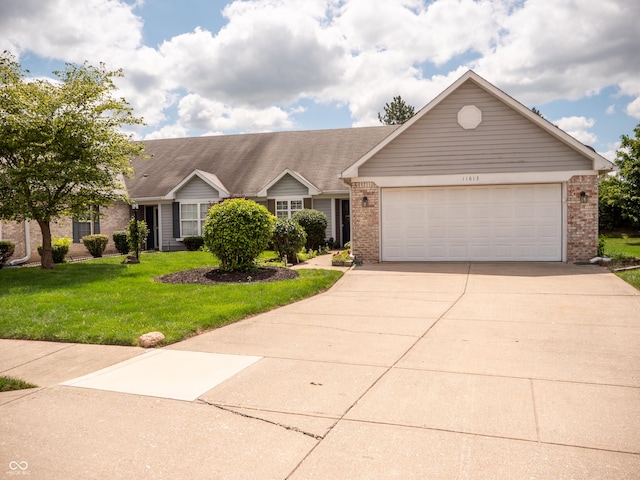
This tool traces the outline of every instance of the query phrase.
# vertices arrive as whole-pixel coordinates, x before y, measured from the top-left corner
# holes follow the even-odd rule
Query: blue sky
[[[378,125],[377,114],[397,94],[418,110],[470,68],[524,104],[539,109],[547,119],[612,160],[622,133],[631,135],[640,118],[640,37],[637,33],[640,3],[634,0],[602,0],[595,2],[564,0],[270,0],[46,0],[3,0],[0,4],[0,49],[12,51],[33,76],[48,76],[66,63],[105,62],[110,69],[122,68],[126,77],[118,82],[119,90],[148,124],[132,133],[141,139],[269,131]]]

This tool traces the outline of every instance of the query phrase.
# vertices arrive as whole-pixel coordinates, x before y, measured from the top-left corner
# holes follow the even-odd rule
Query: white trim
[[[195,177],[198,177],[218,192],[220,198],[225,198],[230,196],[229,192],[215,174],[214,174],[196,169],[188,175],[171,190],[165,195],[160,198],[164,200],[172,200],[176,198],[176,193]]]
[[[286,168],[277,176],[271,181],[263,187],[264,188],[257,193],[258,197],[268,197],[268,190],[272,187],[287,174],[292,176],[293,178],[304,186],[308,188],[308,196],[319,195],[321,192],[317,187],[300,174],[288,168]]]
[[[164,204],[157,204],[158,212],[158,237],[157,241],[158,243],[159,251],[164,251],[163,248],[163,231],[162,224],[163,226],[162,208]]]
[[[561,208],[562,222],[562,250],[561,254],[562,258],[562,262],[566,263],[568,260],[568,184],[565,182],[563,182],[561,188],[561,200],[562,204]]]
[[[424,116],[438,105],[452,93],[468,80],[473,82],[484,90],[524,116],[551,135],[591,160],[594,170],[603,171],[613,170],[613,164],[608,160],[584,145],[562,130],[533,112],[528,108],[487,81],[471,70],[469,70],[459,78],[407,121],[351,166],[340,174],[338,178],[349,178],[358,177],[358,168],[365,163]]]
[[[540,183],[560,183],[569,181],[575,175],[597,175],[598,171],[588,170],[586,171],[531,172],[519,173],[473,173],[449,175],[405,176],[363,177],[352,178],[352,182],[373,182],[381,188],[398,187],[431,186],[459,186],[492,185]]]

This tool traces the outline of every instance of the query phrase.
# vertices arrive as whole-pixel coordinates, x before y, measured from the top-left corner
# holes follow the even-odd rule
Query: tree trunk
[[[37,220],[41,230],[43,240],[42,244],[41,267],[43,269],[55,269],[52,252],[51,235],[50,222]]]

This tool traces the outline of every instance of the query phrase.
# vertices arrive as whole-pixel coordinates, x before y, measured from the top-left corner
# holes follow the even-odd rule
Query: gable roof
[[[262,190],[258,194],[259,197],[263,197],[267,196],[268,190],[273,186],[280,180],[287,175],[289,175],[309,190],[309,195],[317,195],[321,193],[321,191],[305,178],[301,175],[287,168],[273,179],[273,180],[266,184]]]
[[[185,179],[197,175],[204,180],[223,189],[230,195],[259,196],[278,175],[294,172],[293,177],[320,193],[348,192],[347,188],[336,175],[360,158],[398,128],[397,126],[372,127],[308,131],[295,131],[154,140],[145,141],[147,159],[133,159],[132,164],[136,176],[125,180],[129,196],[134,199],[167,199]]]
[[[175,198],[175,194],[195,177],[202,179],[203,181],[214,189],[218,191],[221,197],[229,197],[229,192],[220,181],[216,175],[208,172],[204,172],[197,169],[188,175],[169,192],[163,198],[170,199]]]
[[[340,174],[341,178],[350,178],[357,177],[359,168],[440,104],[463,84],[471,82],[509,107],[513,109],[554,137],[591,161],[594,170],[603,171],[612,170],[613,164],[609,161],[562,130],[533,112],[528,108],[472,71],[469,70],[419,111],[409,120],[403,124],[352,165]]]

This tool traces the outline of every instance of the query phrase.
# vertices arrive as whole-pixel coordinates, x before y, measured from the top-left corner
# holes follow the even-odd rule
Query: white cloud
[[[622,82],[630,78],[636,78],[639,67],[637,53],[638,49],[637,20],[640,15],[640,2],[617,0],[603,0],[596,2],[582,2],[578,5],[570,1],[527,0],[520,8],[517,1],[514,12],[505,19],[502,26],[505,31],[493,52],[477,62],[479,73],[502,88],[506,88],[522,101],[534,104],[544,103],[559,98],[577,99],[597,92],[606,86]]]
[[[633,101],[627,105],[626,112],[629,115],[634,118],[640,119],[640,96]]]
[[[418,110],[470,67],[523,103],[540,106],[555,99],[577,99],[592,95],[609,85],[616,85],[620,95],[635,98],[626,108],[626,114],[640,119],[640,68],[636,22],[640,15],[640,2],[621,0],[576,3],[568,0],[399,0],[389,1],[349,0],[234,0],[223,8],[226,23],[217,33],[200,28],[167,39],[158,49],[143,45],[143,19],[136,15],[136,3],[123,0],[0,0],[0,49],[74,62],[106,62],[109,68],[124,68],[125,78],[117,81],[121,94],[131,102],[136,115],[143,116],[149,125],[147,137],[186,135],[194,132],[263,131],[294,128],[293,116],[301,99],[348,106],[355,126],[378,125],[377,113],[397,94]],[[598,140],[584,116],[581,123],[566,117],[561,127],[587,144]]]
[[[607,144],[608,150],[604,152],[599,152],[602,156],[613,162],[616,158],[617,156],[617,152],[620,148],[621,144],[620,140],[616,142],[611,143]]]
[[[596,135],[588,131],[591,128],[595,125],[595,121],[593,119],[580,116],[574,116],[570,117],[564,117],[551,122],[555,124],[560,128],[584,144],[588,145],[596,142],[597,139]]]
[[[611,115],[615,113],[616,111],[616,106],[617,105],[613,104],[609,106],[608,106],[605,112],[607,115]]]
[[[244,107],[238,107],[232,108],[220,102],[207,99],[196,94],[189,94],[180,100],[178,108],[180,121],[186,128],[191,129],[209,131],[230,131],[253,132],[287,129],[293,126],[289,113],[277,107],[258,108]]]

